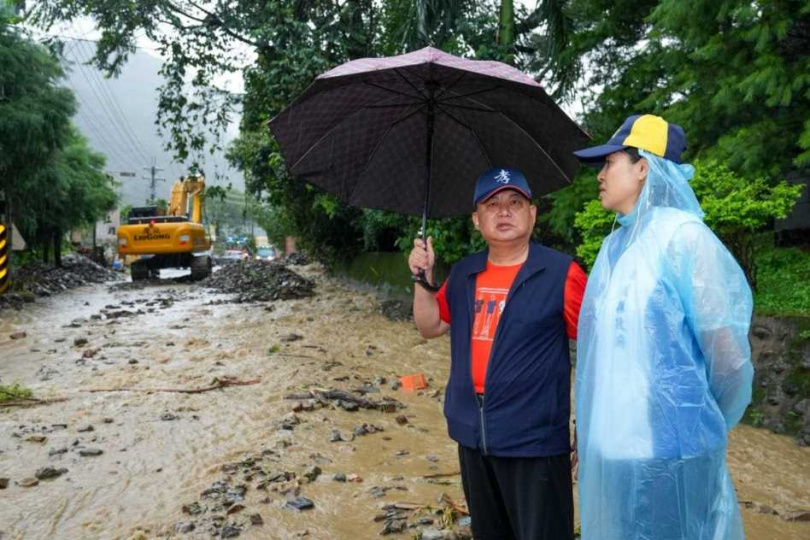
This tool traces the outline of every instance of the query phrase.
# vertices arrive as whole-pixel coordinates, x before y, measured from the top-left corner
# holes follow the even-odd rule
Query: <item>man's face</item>
[[[510,189],[499,192],[477,205],[476,210],[472,215],[473,223],[488,243],[506,243],[518,241],[528,241],[531,236],[535,222],[537,209],[530,201],[519,192]]]

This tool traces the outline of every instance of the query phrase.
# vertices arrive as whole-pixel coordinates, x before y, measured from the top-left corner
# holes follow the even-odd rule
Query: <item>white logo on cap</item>
[[[495,180],[499,183],[504,184],[508,184],[510,181],[511,177],[510,173],[506,170],[502,169],[499,173],[495,178]]]

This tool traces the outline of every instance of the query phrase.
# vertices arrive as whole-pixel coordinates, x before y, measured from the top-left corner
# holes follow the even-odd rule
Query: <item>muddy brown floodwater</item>
[[[28,408],[0,409],[0,478],[9,478],[8,486],[0,491],[0,539],[42,539],[212,537],[213,523],[219,523],[219,538],[240,529],[240,538],[378,539],[385,524],[372,519],[392,502],[437,505],[443,494],[463,504],[454,443],[446,435],[440,395],[449,370],[449,340],[422,340],[410,322],[393,322],[383,317],[373,294],[354,291],[323,275],[316,265],[292,268],[318,282],[312,298],[256,304],[221,303],[227,296],[212,294],[194,285],[170,283],[139,288],[90,286],[40,301],[20,312],[0,312],[0,383],[19,382],[34,389],[36,397],[66,400]],[[779,517],[810,508],[810,449],[797,447],[790,438],[743,426],[732,433],[728,459],[743,508],[748,539],[810,539],[810,523],[789,522]],[[336,401],[302,400],[306,410],[290,413],[299,402],[284,397],[325,389],[351,390],[364,387],[371,401],[394,398],[406,407],[389,413],[370,408],[351,412]],[[431,386],[420,394],[391,388],[398,375],[423,372]],[[151,390],[203,388],[228,377],[255,383],[194,394]],[[302,511],[284,508],[296,487],[315,507]],[[24,488],[45,466],[68,471]],[[238,503],[217,514],[216,504],[235,493]],[[350,434],[365,423],[370,433],[352,438]],[[424,514],[435,523],[424,527],[439,528],[440,516]],[[329,442],[337,429],[345,440]],[[26,332],[24,339],[9,339],[14,332]],[[256,486],[278,474],[263,490]],[[410,538],[411,529],[393,537]],[[433,480],[425,475],[452,474]],[[351,481],[334,481],[342,473]],[[322,471],[315,479],[312,466]]]

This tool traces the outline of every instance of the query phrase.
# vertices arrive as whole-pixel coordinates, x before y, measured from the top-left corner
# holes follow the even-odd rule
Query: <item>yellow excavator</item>
[[[118,241],[118,253],[121,258],[135,255],[140,257],[131,264],[132,281],[158,277],[161,268],[190,268],[193,281],[203,279],[211,274],[212,262],[210,254],[211,240],[202,221],[205,180],[204,176],[189,176],[178,180],[172,187],[171,198],[166,213],[160,212],[157,206],[151,206],[132,208],[125,225],[120,226],[117,233]]]

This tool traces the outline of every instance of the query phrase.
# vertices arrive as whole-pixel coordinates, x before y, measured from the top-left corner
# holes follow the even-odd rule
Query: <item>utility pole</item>
[[[156,176],[158,172],[162,172],[164,169],[156,167],[154,158],[153,158],[151,167],[143,167],[144,171],[148,171],[149,175],[147,176],[142,176],[142,179],[149,180],[150,182],[150,197],[147,203],[151,204],[155,204],[156,200],[156,183],[159,181],[166,181],[166,178]]]

